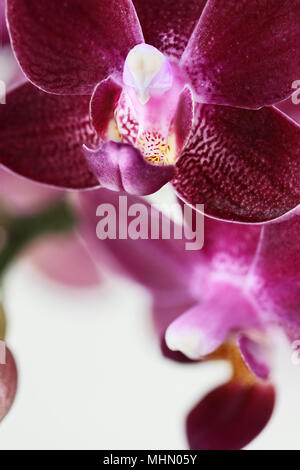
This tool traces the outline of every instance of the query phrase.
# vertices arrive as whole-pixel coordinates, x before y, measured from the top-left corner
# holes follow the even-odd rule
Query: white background
[[[161,356],[151,324],[150,303],[145,292],[127,281],[112,278],[100,288],[80,290],[62,288],[46,279],[31,266],[28,261],[21,260],[11,270],[5,282],[5,302],[9,323],[7,341],[17,360],[19,372],[19,388],[14,406],[0,426],[0,449],[187,449],[184,431],[185,415],[204,393],[225,380],[229,371],[224,363],[193,365],[180,365],[167,360]],[[268,427],[248,448],[254,449],[300,449],[300,405],[299,401],[300,383],[300,366],[291,365],[291,350],[282,343],[276,363],[275,378],[278,389],[278,399],[275,413]]]

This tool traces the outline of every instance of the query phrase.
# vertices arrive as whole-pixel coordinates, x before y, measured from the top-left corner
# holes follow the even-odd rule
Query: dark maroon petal
[[[89,165],[102,187],[115,191],[125,191],[130,194],[141,195],[153,194],[174,177],[175,168],[173,165],[155,165],[146,161],[139,150],[128,144],[118,143],[111,141],[106,143],[97,150],[91,150],[84,146],[84,152]]]
[[[133,0],[144,34],[145,42],[154,46],[164,53],[179,58],[184,50],[193,31],[200,17],[207,0],[178,0],[174,1],[166,0]]]
[[[299,79],[300,65],[300,30],[299,26],[300,6],[300,0],[227,0],[223,2],[219,0],[209,0],[182,58],[182,64],[190,76],[193,85],[201,101],[206,103],[228,105],[253,109],[279,102],[292,94],[292,84],[294,80]]]
[[[104,139],[110,119],[113,119],[114,115],[114,109],[117,103],[121,93],[122,89],[112,78],[108,78],[97,85],[93,94],[91,101],[90,108],[90,112],[92,123],[99,136]]]
[[[272,414],[275,400],[275,392],[273,386],[269,384],[265,384],[243,385],[236,382],[230,382],[215,389],[203,398],[188,415],[186,423],[187,434],[189,445],[192,450],[237,450],[243,448],[261,432],[268,422]]]
[[[8,412],[11,407],[14,400],[17,387],[17,372],[16,365],[14,359],[10,351],[6,346],[6,364],[0,364],[0,422]]]
[[[268,313],[271,313],[273,321],[279,323],[287,332],[292,339],[299,339],[300,329],[300,292],[299,277],[300,255],[300,217],[299,212],[281,223],[269,224],[264,227],[259,254],[257,258],[254,273],[262,282],[253,284],[252,293],[261,309]]]
[[[7,97],[7,104],[0,107],[0,163],[17,173],[36,181],[62,187],[78,189],[97,186],[98,182],[89,169],[82,151],[82,144],[94,145],[99,144],[99,140],[89,121],[89,98],[81,96],[59,96],[47,94],[40,91],[32,85],[28,83],[11,92]]]
[[[297,206],[300,201],[300,127],[287,119],[274,108],[265,108],[258,111],[237,109],[221,106],[197,105],[196,110],[193,135],[177,164],[179,170],[174,185],[180,196],[192,205],[203,204],[206,214],[222,219],[249,222],[262,222],[277,218]]]
[[[34,84],[46,91],[61,94],[84,94],[91,93],[95,85],[115,71],[121,71],[127,54],[132,47],[143,41],[141,29],[134,9],[130,0],[50,0],[8,0],[8,18],[12,44],[23,71]]]
[[[8,43],[9,41],[8,31],[7,30],[5,18],[5,0],[0,0],[0,49],[2,45]]]
[[[247,366],[255,376],[261,379],[267,379],[270,373],[270,368],[268,358],[268,350],[266,345],[261,342],[255,341],[251,338],[245,334],[241,334],[238,338],[238,344],[241,355],[244,361]]]

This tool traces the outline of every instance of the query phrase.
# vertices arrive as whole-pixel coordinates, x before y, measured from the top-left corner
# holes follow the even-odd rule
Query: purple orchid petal
[[[85,247],[81,242],[76,235],[72,233],[63,236],[49,237],[42,240],[35,244],[29,252],[30,261],[44,274],[49,278],[54,281],[67,286],[79,288],[90,287],[99,285],[101,279],[100,274],[92,258]]]
[[[175,134],[176,138],[176,144],[178,156],[182,153],[182,151],[187,144],[191,135],[193,126],[194,114],[194,108],[193,95],[191,90],[187,85],[181,93],[178,102],[173,122],[173,130]]]
[[[30,0],[7,0],[7,13],[12,44],[20,64],[27,77],[36,85],[46,91],[61,94],[87,94],[92,92],[96,84],[114,72],[122,70],[124,61],[129,50],[137,44],[143,42],[143,37],[136,13],[130,0],[66,0],[62,2],[58,0]]]
[[[297,102],[293,103],[292,99],[290,97],[289,99],[282,102],[276,106],[279,110],[285,114],[290,118],[291,118],[300,124],[300,103],[297,104]],[[299,83],[299,87],[298,87],[300,90],[300,80]],[[300,93],[299,91],[299,95],[300,97]]]
[[[115,191],[125,191],[130,194],[141,195],[153,194],[174,177],[175,169],[174,165],[153,165],[144,158],[139,150],[128,144],[118,143],[111,141],[104,144],[98,150],[91,150],[84,146],[84,152],[89,166],[102,187]]]
[[[133,0],[144,34],[145,42],[152,45],[165,54],[179,58],[183,52],[194,29],[200,17],[207,0],[179,0],[172,2],[169,0]]]
[[[7,97],[7,104],[0,107],[0,163],[17,173],[36,181],[60,187],[79,189],[98,186],[98,182],[89,169],[82,150],[82,144],[99,145],[100,141],[89,121],[89,97],[57,96],[41,92],[31,84],[27,83],[11,92]]]
[[[237,331],[242,328],[250,328],[258,326],[259,322],[255,308],[242,293],[240,288],[224,283],[220,284],[212,284],[210,287],[210,292],[203,292],[203,301],[175,320],[168,328],[166,332],[166,342],[168,347],[173,351],[180,351],[189,358],[195,360],[206,356],[214,351],[225,342],[231,333]]]
[[[294,208],[300,201],[300,126],[287,119],[274,108],[265,108],[258,111],[245,110],[219,106],[197,105],[193,134],[177,164],[178,173],[174,181],[174,186],[182,198],[193,205],[204,204],[207,215],[223,219],[247,222],[263,222],[279,217]]]
[[[110,120],[114,118],[114,110],[117,103],[120,97],[122,89],[112,78],[108,78],[97,85],[95,89],[91,100],[90,107],[90,112],[92,123],[99,136],[103,139],[105,139],[108,126]]]
[[[300,0],[262,0],[256,1],[238,0],[228,0],[222,3],[218,0],[208,0],[204,11],[195,29],[182,58],[182,64],[188,73],[200,100],[206,103],[232,106],[255,109],[276,103],[286,98],[292,94],[292,84],[294,80],[299,79],[300,61],[299,51],[300,45],[300,30],[299,26]]]
[[[143,199],[137,197],[121,195],[111,191],[101,189],[96,191],[90,191],[80,194],[78,210],[82,216],[82,234],[89,250],[97,262],[103,263],[104,258],[111,267],[150,289],[152,293],[160,295],[160,300],[165,299],[171,306],[171,298],[174,305],[185,302],[189,295],[187,288],[191,262],[190,256],[184,250],[184,240],[164,240],[161,236],[161,223],[157,239],[151,239],[151,210],[158,216],[158,212]],[[105,204],[116,214],[116,239],[109,238],[103,239],[97,239],[96,228],[101,218],[96,215],[98,206]],[[146,238],[133,239],[128,236],[128,227],[134,218],[128,215],[128,210],[134,204],[141,204],[148,218],[148,228]],[[175,224],[171,223],[171,231]],[[161,215],[162,220],[167,218]]]
[[[245,334],[241,334],[238,339],[238,344],[241,355],[245,363],[254,375],[260,379],[267,379],[270,374],[269,358],[268,356],[269,352],[265,344],[254,340]]]
[[[203,398],[188,415],[186,423],[187,435],[190,449],[195,450],[237,450],[243,448],[261,432],[268,422],[272,414],[275,400],[275,392],[273,386],[269,384],[263,384],[245,385],[235,382],[230,382],[215,389]]]
[[[11,407],[14,400],[17,387],[17,372],[16,365],[14,359],[10,351],[6,346],[6,364],[0,364],[0,422],[5,416]]]
[[[7,31],[5,15],[5,0],[0,0],[0,47],[3,45],[8,43],[9,41],[8,31]]]
[[[300,227],[300,216],[297,212],[295,215],[282,222],[268,225],[264,227],[262,237],[260,248],[253,271],[255,277],[261,282],[254,282],[251,288],[251,292],[262,310],[271,314],[271,320],[281,325],[286,331],[292,339],[300,339],[300,292],[299,277],[300,255],[300,243],[299,239]]]

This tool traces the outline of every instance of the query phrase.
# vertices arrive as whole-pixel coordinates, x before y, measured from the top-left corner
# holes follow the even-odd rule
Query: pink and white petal
[[[48,237],[36,243],[31,249],[28,254],[31,260],[38,269],[50,279],[61,284],[71,287],[91,287],[99,285],[101,281],[100,273],[83,243],[78,238],[75,233],[62,236]]]
[[[176,303],[183,302],[189,297],[188,288],[192,260],[189,255],[184,249],[184,240],[162,239],[161,232],[162,222],[158,231],[158,238],[151,239],[151,216],[153,225],[159,213],[143,199],[102,189],[95,191],[90,191],[80,194],[78,208],[82,221],[81,233],[93,258],[98,262],[102,263],[123,275],[130,278],[146,287],[155,295],[159,295],[161,299],[168,301],[170,307],[172,295],[176,297]],[[127,216],[130,208],[141,211],[148,223],[145,232],[145,238],[132,239],[128,234],[128,229],[136,216]],[[97,233],[97,226],[102,219],[97,210],[100,206],[109,212],[112,230],[110,238],[99,239]],[[116,238],[113,240],[113,229],[114,223],[116,228]],[[171,231],[175,224],[171,223]],[[165,221],[165,216],[161,216]]]
[[[143,42],[143,37],[136,13],[130,0],[71,0],[62,1],[58,0],[30,0],[7,0],[7,14],[12,45],[22,69],[30,81],[45,91],[60,94],[91,94],[96,84],[107,77],[112,73],[121,71],[126,57],[131,48],[137,44]]]
[[[270,352],[268,346],[261,341],[255,340],[248,335],[244,334],[240,334],[237,340],[238,346],[242,357],[245,363],[250,370],[257,378],[265,380],[269,377],[270,373]]]
[[[271,384],[257,383],[249,386],[232,381],[215,389],[209,393],[192,409],[187,418],[186,423],[186,431],[190,449],[195,450],[238,450],[244,447],[254,439],[264,428],[268,422],[272,414],[275,401],[275,392],[274,388]]]
[[[231,334],[242,329],[258,327],[260,323],[256,309],[243,294],[241,289],[230,284],[222,283],[218,284],[212,284],[208,292],[207,287],[203,293],[203,302],[193,307],[174,321],[168,328],[166,332],[166,345],[173,351],[180,351],[189,358],[193,360],[199,359],[213,352],[227,340]]]
[[[165,54],[176,58],[180,58],[197,23],[201,15],[207,0],[179,0],[172,2],[169,0],[132,0],[137,12],[144,34],[145,42],[155,47]]]
[[[299,78],[300,66],[300,30],[299,26],[300,0],[238,0],[228,0],[224,3],[217,0],[208,0],[204,11],[195,29],[182,58],[182,65],[189,75],[199,100],[206,103],[254,109],[278,103],[292,94],[292,83]]]
[[[103,139],[105,139],[109,124],[110,120],[114,118],[114,111],[121,94],[122,88],[110,77],[98,84],[94,91],[90,104],[90,114],[92,123],[99,136]]]
[[[298,339],[300,332],[300,281],[299,277],[300,255],[300,242],[299,238],[300,226],[300,217],[299,212],[280,223],[269,224],[264,227],[260,248],[253,271],[253,282],[251,288],[251,293],[262,310],[269,314],[270,321],[281,325],[292,339]]]
[[[174,177],[175,169],[175,165],[156,165],[149,162],[144,158],[139,150],[129,144],[126,144],[110,141],[103,144],[98,150],[92,150],[86,147],[83,149],[89,166],[94,175],[98,178],[99,184],[103,187],[115,191],[125,191],[129,194],[140,195],[146,195],[151,194],[157,191]]]
[[[5,350],[6,350],[5,358],[6,364],[0,364],[0,421],[5,417],[12,405],[15,397],[17,386],[17,370],[14,358],[10,351],[6,346]]]
[[[82,144],[99,145],[99,139],[90,122],[89,115],[89,96],[59,96],[43,93],[28,82],[7,95],[7,104],[0,107],[0,163],[16,173],[35,181],[63,188],[80,189],[98,186],[97,180],[90,170],[83,155]]]
[[[297,206],[300,201],[300,126],[285,118],[276,108],[266,108],[257,111],[210,105],[196,105],[193,135],[177,164],[178,172],[173,183],[180,197],[192,205],[203,204],[207,215],[221,219],[252,223],[265,222],[279,217]]]

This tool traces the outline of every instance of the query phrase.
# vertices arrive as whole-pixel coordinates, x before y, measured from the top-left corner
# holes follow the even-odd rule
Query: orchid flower
[[[295,208],[300,202],[300,130],[297,124],[272,106],[292,95],[292,83],[299,78],[300,62],[300,0],[229,0],[225,2],[217,0],[85,0],[7,0],[7,20],[13,49],[20,65],[30,82],[12,91],[7,97],[7,106],[0,107],[0,162],[15,172],[34,180],[59,187],[82,190],[99,186],[113,190],[142,195],[153,193],[170,181],[180,197],[192,205],[205,204],[206,213],[217,218],[247,222],[264,222],[279,217]]]
[[[105,189],[80,194],[80,204],[83,221],[82,234],[95,259],[103,257],[103,251],[110,254],[113,264],[118,265],[123,273],[144,286],[152,293],[154,300],[154,322],[165,355],[176,360],[193,362],[222,359],[228,360],[232,365],[232,374],[227,383],[212,391],[192,409],[187,418],[186,425],[189,444],[192,449],[236,449],[245,446],[263,429],[272,414],[275,398],[275,392],[271,381],[272,373],[272,342],[274,328],[281,329],[292,342],[300,337],[300,320],[299,309],[300,301],[299,278],[300,249],[299,242],[300,216],[297,212],[275,223],[262,225],[236,224],[205,218],[205,241],[203,250],[190,252],[184,250],[183,240],[150,240],[150,214],[153,209],[148,205],[149,225],[149,239],[128,240],[99,240],[95,232],[98,219],[95,209],[102,203],[113,204],[119,216],[118,195]],[[130,197],[127,205],[138,202],[138,198]]]

